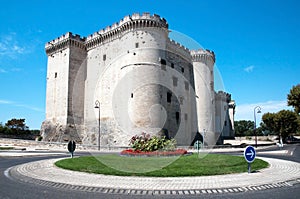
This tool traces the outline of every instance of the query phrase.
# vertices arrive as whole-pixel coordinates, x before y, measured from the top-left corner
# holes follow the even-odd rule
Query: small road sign
[[[256,152],[253,146],[247,146],[244,152],[244,156],[247,162],[250,163],[251,163],[255,160]]]
[[[255,160],[256,152],[253,146],[247,146],[244,152],[244,155],[245,159],[248,163],[248,173],[251,173],[251,163]]]

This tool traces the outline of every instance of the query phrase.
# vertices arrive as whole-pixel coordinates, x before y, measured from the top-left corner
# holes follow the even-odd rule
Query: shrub
[[[164,136],[160,138],[156,136],[152,136],[151,138],[150,134],[143,133],[140,135],[136,135],[131,138],[130,143],[129,145],[136,151],[138,151],[136,150],[148,152],[160,150],[165,150],[169,151],[170,150],[174,150],[176,147],[176,140],[174,139],[166,139],[166,137]]]
[[[144,152],[139,150],[127,149],[128,150],[124,150],[119,154],[129,156],[175,156],[188,154],[188,152],[184,149],[180,149],[169,151],[152,151]]]

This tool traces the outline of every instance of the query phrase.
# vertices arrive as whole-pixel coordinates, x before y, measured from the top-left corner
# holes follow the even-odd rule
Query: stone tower
[[[208,50],[199,50],[195,51],[191,51],[192,60],[194,69],[195,89],[196,96],[197,114],[198,120],[197,118],[198,130],[204,137],[204,142],[208,145],[214,145],[218,139],[215,134],[215,102],[214,79],[214,72],[215,56],[213,52]]]
[[[72,139],[79,141],[80,139],[74,128],[75,123],[83,123],[83,106],[84,98],[73,96],[75,92],[79,96],[84,96],[84,84],[75,84],[75,76],[81,75],[82,81],[84,77],[83,71],[79,71],[80,67],[83,63],[86,57],[86,48],[84,42],[86,38],[82,38],[78,35],[74,35],[69,32],[64,35],[46,44],[46,51],[48,58],[47,83],[46,100],[46,119],[43,123],[42,127],[43,137],[44,140],[53,141],[66,141]]]
[[[100,131],[101,146],[128,146],[128,141],[133,135],[142,133],[157,134],[176,139],[179,145],[190,145],[198,132],[206,134],[204,140],[206,144],[212,145],[216,144],[215,122],[215,109],[214,72],[215,55],[212,51],[200,49],[195,51],[191,51],[180,44],[170,39],[167,20],[155,14],[144,13],[126,16],[118,22],[86,37],[82,37],[68,33],[46,44],[46,51],[48,58],[46,114],[46,119],[42,125],[42,133],[44,141],[67,141],[71,139],[90,145],[96,145]],[[97,105],[95,110],[95,102],[100,102]]]

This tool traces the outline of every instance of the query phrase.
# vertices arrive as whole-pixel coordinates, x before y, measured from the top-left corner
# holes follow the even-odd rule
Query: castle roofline
[[[196,50],[192,50],[190,51],[192,58],[193,61],[198,61],[198,60],[203,58],[203,57],[207,58],[211,58],[214,63],[215,63],[215,55],[213,51],[206,49],[207,50],[203,49],[200,49]]]
[[[167,32],[168,28],[168,24],[166,19],[162,18],[156,14],[151,15],[150,13],[146,12],[142,14],[136,13],[126,16],[118,22],[112,25],[98,31],[92,34],[87,37],[81,37],[80,35],[69,32],[45,44],[45,48],[48,55],[66,46],[67,41],[71,40],[85,45],[88,50],[104,42],[109,41],[118,37],[123,33],[134,29],[141,28],[154,27],[163,28]]]
[[[50,55],[57,51],[67,48],[69,46],[75,46],[84,49],[86,49],[85,45],[86,37],[81,37],[80,35],[71,33],[72,32],[67,32],[67,33],[45,44],[45,48],[47,55]]]
[[[156,14],[150,15],[150,13],[146,12],[142,14],[136,13],[135,14],[126,16],[118,22],[112,25],[98,31],[88,36],[86,40],[87,49],[89,49],[93,48],[98,45],[107,41],[110,41],[121,36],[124,32],[126,32],[130,31],[134,29],[143,28],[163,28],[167,33],[168,29],[168,24],[166,20],[167,19],[162,18],[158,15]]]

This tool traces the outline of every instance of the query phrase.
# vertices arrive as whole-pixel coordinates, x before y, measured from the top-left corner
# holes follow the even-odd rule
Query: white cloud
[[[14,73],[18,72],[22,72],[22,68],[20,68],[14,67],[16,68],[11,68],[8,70],[1,68],[0,69],[0,73],[5,73],[14,72]]]
[[[251,65],[249,66],[245,68],[244,67],[244,71],[246,71],[248,73],[252,72],[255,67],[256,66]]]
[[[4,69],[0,68],[0,73],[6,73],[8,72]]]
[[[241,120],[249,120],[253,121],[254,119],[254,108],[257,106],[261,107],[261,113],[256,113],[257,123],[258,125],[261,121],[261,118],[263,114],[268,112],[273,113],[275,113],[279,111],[284,109],[288,109],[291,110],[292,108],[287,106],[287,104],[286,100],[281,100],[283,101],[272,101],[262,102],[250,104],[240,104],[242,105],[237,104],[236,107],[235,119],[236,121]],[[258,110],[257,108],[256,111]]]
[[[12,68],[11,71],[14,72],[19,72],[23,70],[20,68]]]
[[[43,109],[36,107],[20,103],[19,103],[12,101],[0,99],[0,106],[1,104],[4,105],[8,105],[16,107],[21,107],[31,110],[39,112],[44,112],[44,109]]]
[[[12,32],[6,35],[1,35],[0,44],[0,57],[3,57],[16,58],[17,56],[18,55],[26,53],[28,49],[23,45],[20,45],[18,40],[17,39],[17,34]]]
[[[14,102],[6,100],[1,100],[0,98],[0,104],[12,104]]]

